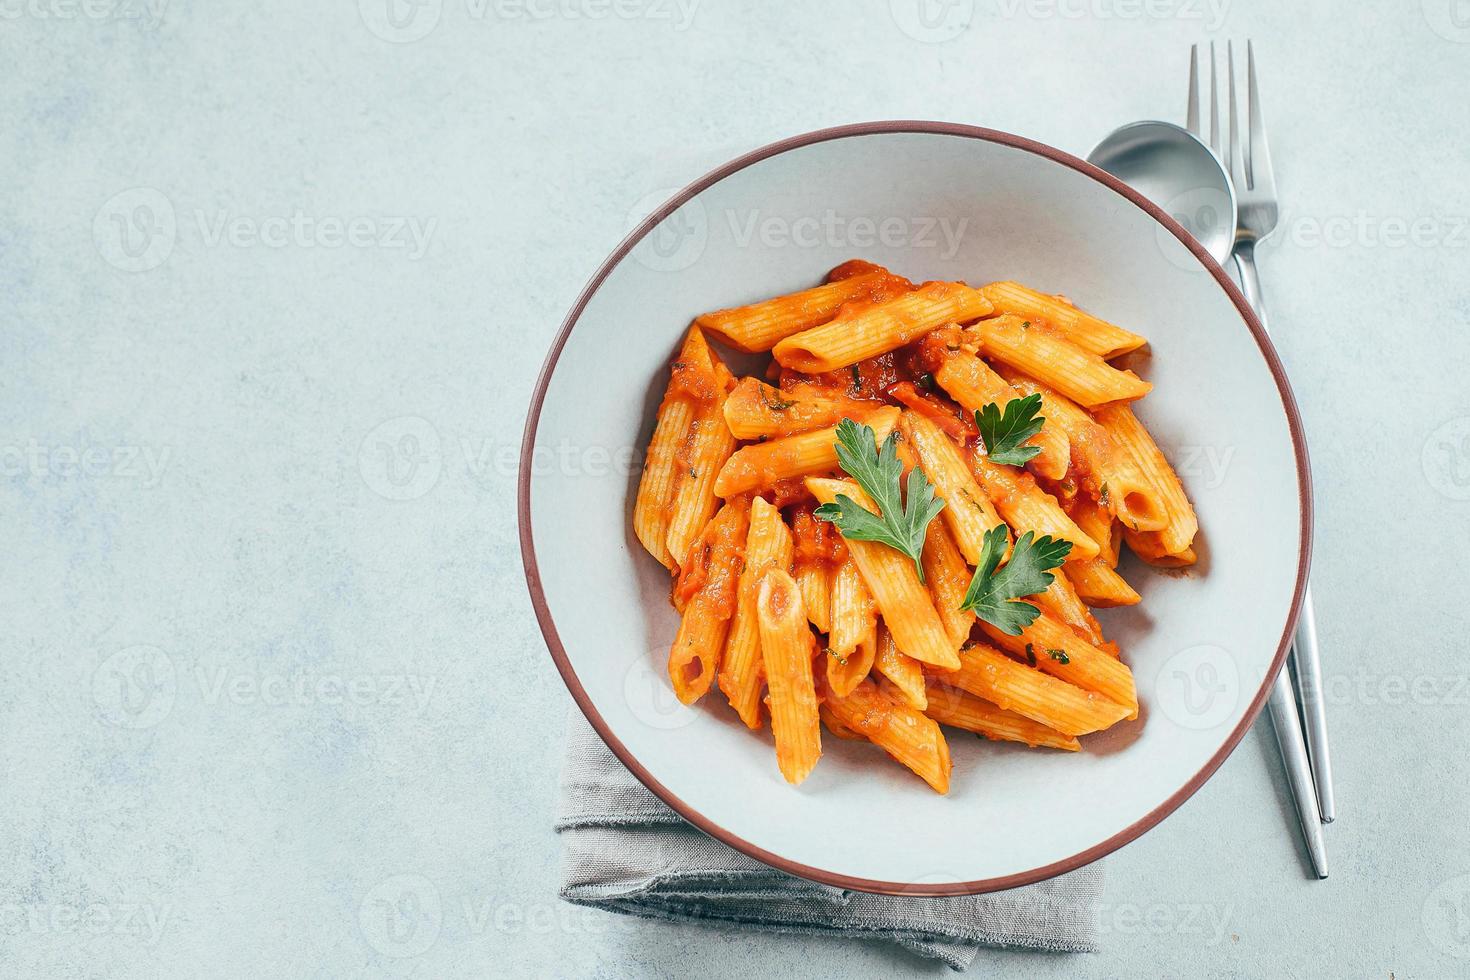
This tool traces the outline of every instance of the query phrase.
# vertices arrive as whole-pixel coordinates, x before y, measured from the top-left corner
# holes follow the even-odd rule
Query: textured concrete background
[[[1287,213],[1262,259],[1277,340],[1305,413],[1317,479],[1316,601],[1327,661],[1341,818],[1329,831],[1333,879],[1306,881],[1269,726],[1258,726],[1210,784],[1164,825],[1110,860],[1100,955],[984,955],[972,972],[1030,977],[1279,976],[1449,977],[1470,974],[1469,673],[1462,566],[1470,514],[1470,332],[1466,82],[1470,82],[1470,4],[1460,0],[1277,4],[1262,0],[954,0],[926,24],[910,0],[786,4],[699,0],[422,0],[385,18],[385,0],[227,3],[144,0],[0,0],[0,541],[0,976],[307,975],[834,976],[941,973],[876,946],[641,924],[559,905],[552,814],[565,695],[533,622],[520,571],[513,514],[514,452],[535,373],[564,311],[644,199],[747,149],[796,132],[868,118],[926,117],[986,124],[1081,152],[1123,120],[1180,116],[1189,41],[1255,38]]]

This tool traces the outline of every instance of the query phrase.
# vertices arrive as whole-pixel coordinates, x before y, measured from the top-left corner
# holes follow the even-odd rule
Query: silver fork
[[[1228,166],[1237,197],[1239,213],[1234,254],[1243,290],[1264,328],[1268,325],[1255,259],[1255,246],[1274,231],[1279,219],[1277,193],[1258,92],[1253,45],[1247,41],[1247,132],[1241,140],[1232,44],[1227,43],[1228,145],[1221,151],[1217,83],[1214,44],[1210,44],[1210,147]],[[1327,824],[1336,818],[1322,691],[1320,662],[1310,590],[1303,595],[1293,650],[1311,775],[1315,788],[1316,818]],[[1272,714],[1290,770],[1294,742],[1299,742],[1301,729],[1285,668],[1273,691]],[[1200,136],[1198,45],[1191,48],[1187,129]],[[1305,822],[1310,817],[1301,799],[1297,800]],[[1325,854],[1318,870],[1325,876]]]

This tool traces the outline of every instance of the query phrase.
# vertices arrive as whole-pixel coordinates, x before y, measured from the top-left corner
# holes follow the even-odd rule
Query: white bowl
[[[1013,887],[1072,870],[1131,841],[1173,811],[1215,771],[1255,718],[1285,654],[1307,573],[1311,532],[1310,482],[1299,417],[1276,353],[1236,287],[1172,219],[1105,173],[1056,149],[999,132],[951,124],[887,121],[798,136],[739,158],[675,195],[637,228],[593,275],[555,341],[535,390],[525,430],[519,488],[520,535],[529,588],[551,655],[576,701],[613,751],[650,789],[700,829],[769,865],[843,888],[906,894],[961,894]],[[825,737],[820,765],[799,789],[783,782],[768,731],[748,732],[716,690],[691,709],[676,703],[663,669],[678,620],[667,602],[668,574],[638,546],[629,525],[639,468],[673,351],[694,315],[817,284],[829,268],[855,256],[881,263],[912,279],[1015,280],[1055,293],[1151,339],[1152,358],[1137,369],[1156,385],[1137,411],[1177,466],[1201,519],[1201,563],[1187,574],[1124,567],[1144,602],[1100,617],[1137,675],[1141,718],[1084,740],[1081,753],[1036,751],[949,731],[954,763],[951,792],[942,797],[873,747]]]

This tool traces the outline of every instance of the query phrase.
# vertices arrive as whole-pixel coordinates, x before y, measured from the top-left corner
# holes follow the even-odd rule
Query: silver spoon
[[[1223,264],[1235,249],[1238,215],[1235,189],[1226,169],[1210,147],[1186,129],[1159,120],[1128,124],[1112,132],[1088,154],[1088,161],[1123,181],[1165,210],[1191,234],[1217,262]],[[1273,683],[1268,705],[1309,855],[1319,878],[1327,878],[1327,863],[1318,798],[1288,668],[1285,664]]]
[[[1123,181],[1169,213],[1222,265],[1233,253],[1238,215],[1234,188],[1226,170],[1209,146],[1184,128],[1160,120],[1130,123],[1112,132],[1088,154],[1088,161]]]

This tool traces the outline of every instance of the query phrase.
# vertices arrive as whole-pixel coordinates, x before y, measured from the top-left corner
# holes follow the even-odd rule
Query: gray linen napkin
[[[1095,950],[1097,942],[1094,908],[1103,881],[1099,864],[1038,884],[988,895],[939,898],[881,896],[829,887],[780,872],[736,851],[690,826],[642,785],[614,756],[578,710],[571,711],[557,830],[562,841],[564,862],[561,898],[576,904],[665,921],[739,924],[776,933],[828,935],[885,940],[963,971],[983,946],[1075,952]]]

